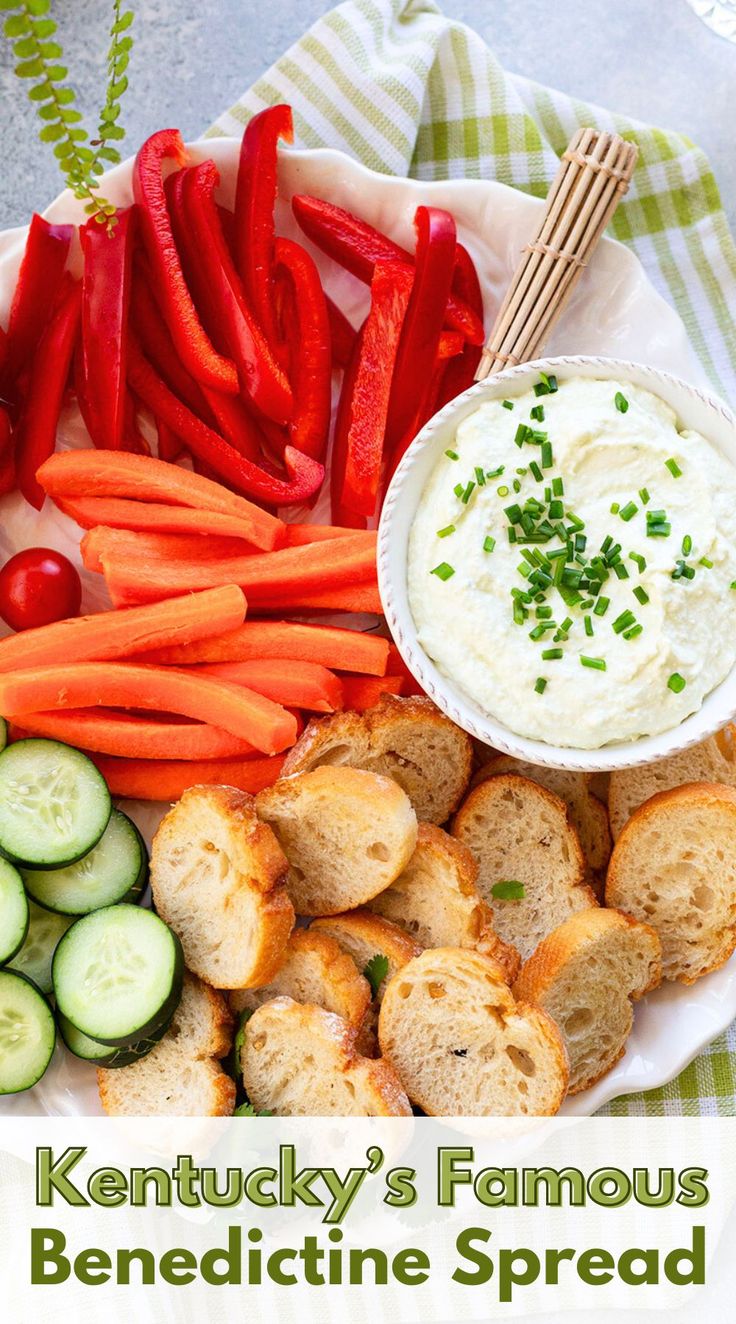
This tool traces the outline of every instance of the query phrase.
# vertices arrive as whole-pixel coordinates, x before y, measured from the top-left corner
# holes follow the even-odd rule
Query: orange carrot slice
[[[292,595],[284,591],[276,598],[263,600],[259,598],[258,607],[259,612],[282,612],[341,611],[355,613],[381,614],[383,610],[376,582],[366,582]]]
[[[347,528],[341,526],[294,523],[285,525],[282,541],[283,546],[295,547],[322,541],[328,541],[348,536],[354,538],[360,536],[375,546],[376,534],[372,531]]]
[[[278,753],[294,743],[297,727],[296,718],[281,706],[244,687],[191,672],[123,662],[91,662],[42,667],[34,671],[16,671],[0,675],[0,712],[9,719],[41,711],[107,706],[168,712],[209,723],[243,739],[265,754]]]
[[[333,712],[343,707],[342,682],[328,669],[316,663],[272,659],[247,661],[211,664],[198,668],[198,672],[239,684],[245,685],[275,702],[316,712]]]
[[[241,661],[263,658],[271,658],[318,663],[328,668],[380,676],[385,673],[389,654],[389,641],[377,635],[344,628],[287,621],[248,620],[237,629],[214,638],[159,649],[142,658],[142,661],[176,665]]]
[[[281,754],[266,758],[196,762],[160,760],[142,761],[110,758],[96,754],[94,761],[104,777],[113,796],[125,798],[168,802],[178,800],[190,786],[207,784],[226,785],[254,794],[275,782],[279,776],[284,759]]]
[[[156,458],[123,452],[78,450],[59,453],[49,458],[38,470],[37,477],[42,487],[51,498],[102,497],[121,497],[218,512],[236,517],[249,525],[249,541],[265,551],[277,545],[283,529],[283,522],[243,497],[231,492],[219,483]]]
[[[346,676],[342,678],[345,709],[363,712],[376,704],[383,694],[402,695],[404,682],[403,676],[387,675],[381,678],[361,676]]]
[[[249,541],[251,529],[249,525],[239,517],[219,512],[195,510],[190,508],[130,500],[124,498],[81,497],[77,498],[59,498],[55,504],[82,528],[89,530],[101,526],[131,531],[197,535],[203,534],[224,536]]]
[[[257,752],[250,743],[206,723],[156,720],[103,708],[23,714],[23,734],[52,739],[96,753],[138,759],[160,759],[164,752],[177,760],[203,760],[239,757],[244,758]],[[18,729],[11,727],[11,739],[21,738]]]
[[[246,609],[245,597],[237,586],[229,585],[154,605],[73,618],[21,632],[0,640],[0,672],[64,663],[115,659],[161,647],[187,645],[210,635],[218,636],[242,623]]]

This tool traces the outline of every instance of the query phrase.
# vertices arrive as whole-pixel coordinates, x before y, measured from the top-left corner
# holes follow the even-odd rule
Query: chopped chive
[[[516,531],[512,526],[507,527],[507,532],[508,542],[511,544],[516,543],[517,540]]]
[[[523,624],[527,617],[527,613],[525,610],[523,605],[519,599],[515,599],[513,607],[513,618],[515,623],[520,625]]]
[[[620,634],[625,630],[632,626],[636,623],[636,618],[631,610],[626,610],[617,617],[612,626],[615,633]]]
[[[564,506],[562,500],[555,499],[550,502],[548,512],[549,518],[555,520],[564,518]]]
[[[626,630],[623,634],[623,638],[627,641],[639,636],[643,631],[643,626],[638,623],[636,625]]]
[[[502,407],[508,410],[514,410],[514,403],[509,400],[503,400],[502,403]]]
[[[651,498],[649,493],[646,488],[639,489],[639,496],[642,502],[642,504],[647,505]]]
[[[593,610],[595,615],[602,617],[606,612],[610,604],[610,599],[604,596],[599,597]]]
[[[547,681],[544,677],[540,677],[536,680],[534,688],[536,693],[540,694],[544,693],[544,691],[547,685]]]
[[[516,446],[521,447],[528,439],[529,435],[532,431],[526,423],[520,423],[517,428],[514,439]]]
[[[601,550],[604,555],[606,554],[613,544],[613,538],[608,534],[601,546]]]
[[[736,580],[735,580],[731,582],[730,586],[730,590],[736,590]]]
[[[441,562],[438,566],[432,569],[431,573],[443,581],[447,580],[453,576],[455,572],[454,568],[446,562]]]
[[[497,490],[497,495],[502,498],[506,498],[509,494],[509,490],[508,486],[500,486]]]
[[[623,521],[628,522],[631,520],[638,511],[638,507],[635,502],[629,501],[620,511],[620,517]]]
[[[523,513],[520,506],[516,502],[508,507],[504,508],[504,512],[509,520],[512,524],[518,524],[521,522]]]
[[[625,396],[620,392],[616,392],[614,399],[614,402],[617,410],[623,414],[627,412],[629,407],[629,403]]]
[[[594,636],[594,629],[591,615],[585,615],[584,620],[584,626],[586,635],[590,637]]]
[[[606,671],[607,668],[605,659],[589,657],[585,655],[581,655],[580,658],[581,665],[589,669],[594,669],[600,671]]]
[[[693,545],[691,535],[685,535],[682,541],[682,550],[683,556],[687,557],[691,554]]]
[[[505,467],[503,464],[494,469],[486,472],[486,479],[490,480],[494,479],[504,473]]]
[[[477,484],[471,479],[467,484],[460,498],[463,504],[467,505],[471,495]]]
[[[515,493],[520,493],[521,489],[521,483],[518,478],[514,478],[512,486]]]
[[[538,619],[548,619],[552,617],[553,611],[551,606],[542,605],[537,608],[535,614]]]
[[[552,444],[548,441],[544,441],[541,446],[541,467],[544,469],[551,468],[553,464]]]
[[[537,482],[543,481],[542,471],[536,461],[531,461],[529,467],[530,471]]]
[[[668,469],[674,478],[678,478],[682,475],[682,471],[677,462],[674,458],[670,457],[665,461],[665,465]]]
[[[483,550],[488,553],[492,552],[495,548],[496,542],[495,538],[491,535],[487,535],[484,539],[483,546]]]
[[[564,488],[563,479],[559,476],[552,479],[552,492],[555,497],[561,497],[564,493]]]
[[[679,673],[675,672],[668,678],[668,688],[677,694],[681,693],[684,689],[686,685],[686,681]]]
[[[619,513],[620,509],[619,503],[613,502],[610,507],[610,513],[615,515]]]
[[[550,648],[542,651],[541,656],[543,660],[559,660],[564,656],[562,648]]]
[[[525,476],[527,472],[527,469],[523,467],[518,467],[515,471],[517,475],[521,477]]]
[[[529,633],[529,638],[535,641],[543,638],[548,631],[555,628],[555,623],[552,621],[540,621]]]
[[[713,562],[708,557],[704,556],[699,560],[699,564],[705,568],[709,569],[713,568]]]
[[[662,522],[652,522],[647,529],[647,536],[652,537],[667,537],[671,532],[671,523],[664,521]]]
[[[540,371],[540,381],[534,385],[534,390],[535,396],[539,397],[544,395],[556,393],[558,389],[557,377],[552,374],[548,375]]]
[[[650,601],[649,596],[646,591],[642,586],[636,586],[633,590],[634,595],[641,604],[644,605]]]
[[[622,562],[617,562],[613,567],[614,572],[619,580],[629,579],[629,573],[625,566]]]
[[[540,404],[531,408],[530,415],[533,420],[540,422],[544,421],[545,415],[544,406]]]
[[[455,524],[451,524],[439,530],[438,529],[436,537],[440,538],[444,538],[450,535],[455,532],[456,528]]]
[[[523,883],[515,880],[509,880],[507,881],[500,881],[493,885],[491,890],[494,898],[505,900],[517,900],[525,898],[525,887]]]
[[[629,555],[630,559],[638,566],[640,572],[643,572],[646,568],[646,560],[644,556],[635,552],[630,552]]]
[[[459,454],[451,449],[445,450],[445,456],[451,460],[455,461],[459,460]]]
[[[453,490],[454,494],[457,498],[461,499],[465,489],[463,484],[459,483],[455,485]]]
[[[476,482],[478,486],[484,486],[486,481],[485,475],[483,469],[480,467],[475,467],[475,474]]]

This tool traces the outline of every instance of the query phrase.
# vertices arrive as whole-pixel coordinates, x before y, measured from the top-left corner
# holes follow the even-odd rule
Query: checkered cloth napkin
[[[641,154],[632,185],[611,226],[613,235],[633,249],[659,292],[675,306],[714,389],[736,404],[736,255],[708,159],[686,137],[635,122],[505,72],[476,32],[446,18],[431,0],[347,0],[318,21],[210,130],[211,135],[239,135],[250,116],[266,105],[284,101],[293,105],[297,146],[339,148],[378,172],[431,180],[455,177],[492,178],[539,197],[545,196],[572,132],[587,124],[614,131],[637,143]],[[665,1088],[616,1100],[602,1111],[616,1115],[707,1114],[736,1115],[736,1024]]]

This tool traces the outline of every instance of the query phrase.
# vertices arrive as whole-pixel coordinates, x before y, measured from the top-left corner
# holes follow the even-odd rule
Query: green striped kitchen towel
[[[655,286],[676,307],[714,388],[736,404],[736,254],[707,158],[685,137],[635,122],[505,72],[478,34],[460,23],[448,20],[431,0],[347,0],[318,21],[211,129],[210,134],[239,134],[246,119],[266,105],[286,100],[293,106],[297,146],[339,148],[380,172],[429,180],[453,177],[492,178],[540,197],[546,194],[567,141],[581,124],[613,129],[639,144],[640,158],[633,182],[614,219],[612,233],[635,251]],[[604,1110],[618,1115],[697,1114],[736,1115],[736,1026],[732,1028],[664,1089],[616,1100]]]

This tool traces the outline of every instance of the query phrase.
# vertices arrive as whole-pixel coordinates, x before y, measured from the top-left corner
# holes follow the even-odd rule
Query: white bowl
[[[407,560],[409,534],[424,488],[441,454],[452,442],[459,424],[486,401],[511,397],[529,388],[542,371],[555,374],[561,381],[572,376],[620,380],[646,389],[663,399],[676,413],[680,426],[699,432],[736,466],[736,417],[722,400],[665,372],[636,363],[594,356],[560,356],[513,367],[476,384],[437,413],[417,435],[396,471],[384,503],[378,536],[378,573],[380,593],[387,621],[403,659],[429,696],[456,723],[477,739],[517,758],[545,766],[582,771],[607,771],[644,764],[683,750],[719,730],[736,715],[736,668],[706,697],[700,709],[671,730],[593,750],[562,746],[520,736],[479,707],[463,690],[440,672],[419,643],[408,599]]]

